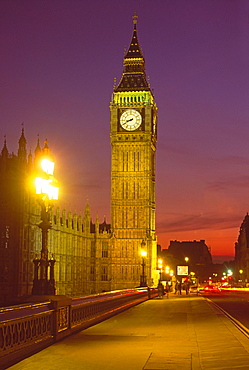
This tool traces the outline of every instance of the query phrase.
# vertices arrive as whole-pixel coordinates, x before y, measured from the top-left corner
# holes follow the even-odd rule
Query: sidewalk
[[[249,370],[249,340],[234,325],[225,315],[210,304],[203,297],[194,295],[184,296],[177,296],[170,294],[169,300],[165,297],[161,299],[157,298],[138,305],[114,317],[63,340],[9,368],[13,370],[57,370],[155,370],[164,369],[173,370],[221,369],[228,370],[232,369]]]

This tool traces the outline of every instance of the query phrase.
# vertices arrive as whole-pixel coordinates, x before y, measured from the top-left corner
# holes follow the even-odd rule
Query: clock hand
[[[126,120],[126,123],[132,121],[134,119],[132,118],[128,120]]]

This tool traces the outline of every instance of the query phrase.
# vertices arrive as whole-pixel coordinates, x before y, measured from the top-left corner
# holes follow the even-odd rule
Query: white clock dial
[[[142,119],[141,114],[137,111],[133,109],[129,109],[122,113],[122,114],[120,118],[120,123],[123,128],[128,131],[132,131],[138,129],[142,122]]]

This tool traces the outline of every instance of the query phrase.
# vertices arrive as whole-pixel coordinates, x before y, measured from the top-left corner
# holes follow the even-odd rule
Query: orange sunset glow
[[[146,63],[146,73],[158,107],[158,123],[156,159],[156,231],[158,242],[163,248],[168,248],[170,240],[205,240],[213,256],[234,256],[234,245],[237,239],[240,226],[249,208],[249,127],[248,123],[249,111],[248,97],[249,93],[248,65],[249,61],[248,24],[249,2],[244,1],[145,0],[135,1],[138,18],[138,32]],[[47,138],[56,158],[56,176],[62,184],[59,205],[82,214],[88,201],[93,221],[98,217],[102,223],[104,216],[110,224],[110,177],[111,171],[110,116],[109,107],[114,85],[121,77],[123,55],[130,41],[134,1],[96,1],[72,1],[20,1],[2,1],[0,5],[1,39],[0,81],[1,89],[1,117],[0,134],[3,146],[5,135],[9,152],[15,152],[22,122],[31,151],[35,150],[38,133],[41,140]]]

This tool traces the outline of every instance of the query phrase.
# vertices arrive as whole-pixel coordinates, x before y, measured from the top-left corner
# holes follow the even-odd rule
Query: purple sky
[[[8,150],[16,153],[23,121],[29,149],[33,151],[39,134],[41,142],[47,138],[53,155],[57,158],[55,177],[62,183],[61,203],[67,209],[83,211],[88,197],[93,220],[98,212],[101,221],[105,215],[110,223],[110,169],[109,108],[114,78],[121,79],[124,48],[129,46],[133,30],[132,17],[135,9],[138,15],[138,38],[145,56],[147,76],[154,91],[159,111],[157,165],[157,229],[158,241],[165,249],[169,244],[169,240],[193,240],[205,239],[213,255],[233,255],[240,225],[249,207],[249,0],[130,0],[126,1],[112,0],[26,0],[1,0],[0,5],[0,47],[1,51],[0,68],[1,115],[0,134],[3,142],[6,134]]]

